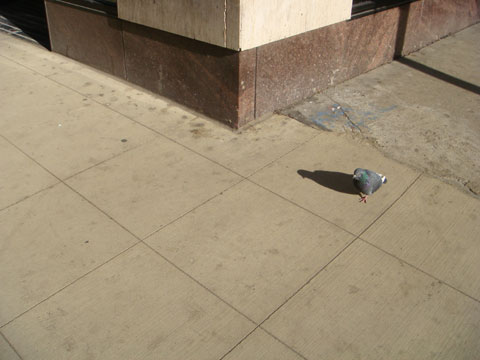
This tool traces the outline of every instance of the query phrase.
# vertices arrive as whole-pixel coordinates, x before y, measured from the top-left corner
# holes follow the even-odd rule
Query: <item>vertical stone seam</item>
[[[127,63],[127,59],[126,52],[124,35],[125,31],[124,26],[124,21],[120,19],[119,18],[120,23],[120,27],[122,42],[123,57],[124,73],[124,79],[128,81]]]
[[[47,25],[47,29],[49,38],[49,44],[50,48],[49,50],[53,52],[53,48],[52,35],[50,29],[49,15],[48,10],[47,1],[44,1],[45,12]]]
[[[254,75],[255,73],[254,86],[254,112],[253,114],[255,120],[257,117],[257,87],[258,67],[258,51],[259,47],[256,47],[255,50],[255,68]]]
[[[224,0],[224,34],[224,47],[227,48],[227,0]]]

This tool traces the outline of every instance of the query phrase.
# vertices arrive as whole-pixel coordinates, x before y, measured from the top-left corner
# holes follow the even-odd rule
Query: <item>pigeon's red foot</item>
[[[363,196],[362,195],[359,201],[365,203],[367,202],[367,195]]]

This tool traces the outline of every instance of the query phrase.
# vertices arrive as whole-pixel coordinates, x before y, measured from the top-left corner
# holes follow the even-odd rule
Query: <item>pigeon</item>
[[[360,201],[366,203],[367,196],[372,194],[380,188],[382,184],[387,183],[387,178],[383,175],[367,169],[357,168],[354,172],[353,179],[353,183],[355,187],[359,190],[361,198]]]

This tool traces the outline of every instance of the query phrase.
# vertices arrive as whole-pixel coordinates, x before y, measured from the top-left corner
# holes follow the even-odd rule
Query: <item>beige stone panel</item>
[[[288,0],[221,0],[195,1],[183,0],[179,1],[157,0],[118,0],[119,17],[126,20],[220,46],[238,50],[245,50],[332,24],[349,19],[351,14],[352,0],[300,0],[296,1]]]
[[[223,359],[227,360],[301,360],[302,358],[286,346],[259,328],[257,329],[251,334],[230,353]]]
[[[480,201],[438,180],[423,175],[420,180],[376,223],[362,236],[368,241],[431,274],[475,298],[480,300],[480,280],[479,276],[480,266]]]
[[[0,167],[1,171],[0,182],[0,210],[37,192],[51,185],[55,184],[58,180],[2,138],[0,136]]]
[[[237,175],[167,139],[160,138],[151,143],[128,152],[103,163],[68,180],[69,184],[139,237],[143,238],[216,195],[240,180]]]
[[[248,181],[244,181],[226,192],[145,240],[167,258],[256,322],[260,323],[342,250],[350,242],[354,240],[353,236],[284,200]]]
[[[64,185],[59,184],[0,212],[0,284],[0,326],[13,319],[35,305],[135,243],[136,239]]]
[[[361,141],[347,136],[331,133],[321,132],[318,136],[255,174],[250,178],[255,182],[307,209],[349,231],[358,235],[400,197],[419,175],[416,171],[386,158],[372,146]],[[353,186],[352,180],[353,172],[358,167],[367,168],[384,174],[388,180],[376,193],[369,197],[366,204],[359,202],[359,196]]]
[[[238,50],[240,47],[239,41],[240,39],[240,8],[242,5],[242,0],[226,0],[226,12],[225,16],[226,24],[226,47],[232,49]]]
[[[122,19],[198,40],[225,47],[226,45],[226,28],[225,21],[226,15],[225,0],[204,0],[200,1],[182,0],[122,0],[118,2],[118,16]]]
[[[348,249],[265,323],[263,327],[308,359],[379,359],[413,360],[442,359],[475,359],[480,352],[479,334],[480,304],[445,285],[401,262],[387,254],[359,240]]]
[[[24,360],[51,359],[84,359],[88,358],[105,360],[130,359],[163,359],[174,360],[197,359],[219,359],[252,330],[255,325],[169,264],[143,244],[139,244],[33,309],[2,329]]]
[[[243,0],[240,6],[240,48],[243,50],[255,47],[335,23],[349,19],[351,14],[352,2],[351,0],[262,0]]]

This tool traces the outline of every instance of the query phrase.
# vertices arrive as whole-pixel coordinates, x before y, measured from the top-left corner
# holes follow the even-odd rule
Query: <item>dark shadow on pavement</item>
[[[410,10],[410,4],[406,4],[399,7],[399,15],[397,31],[395,43],[394,58],[402,57],[405,43],[405,39],[407,30],[408,21]]]
[[[359,193],[355,188],[353,184],[353,174],[348,174],[339,172],[320,170],[313,171],[302,170],[298,170],[297,173],[304,178],[310,179],[323,186],[338,192],[355,195]]]
[[[476,94],[480,94],[480,86],[470,83],[447,74],[410,59],[408,58],[398,58],[397,61],[416,70],[420,71],[424,73],[459,87]]]
[[[403,56],[408,23],[410,10],[410,4],[406,4],[399,7],[399,15],[397,31],[395,44],[394,57],[398,62],[436,78],[454,85],[476,94],[480,94],[480,86],[468,82],[457,78],[432,68],[408,58],[402,57]]]

